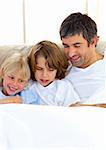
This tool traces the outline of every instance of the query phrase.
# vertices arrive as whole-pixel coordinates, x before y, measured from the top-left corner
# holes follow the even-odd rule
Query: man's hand
[[[73,107],[86,106],[90,106],[101,107],[106,108],[106,104],[105,103],[101,104],[84,104],[76,103],[71,105],[68,107]]]

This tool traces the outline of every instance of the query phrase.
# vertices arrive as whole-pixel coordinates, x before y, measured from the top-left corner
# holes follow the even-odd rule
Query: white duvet
[[[2,104],[4,105],[0,105],[0,150],[106,150],[106,110],[105,108],[93,107],[76,107],[68,108],[70,107],[48,106],[38,106],[34,105],[16,104]]]

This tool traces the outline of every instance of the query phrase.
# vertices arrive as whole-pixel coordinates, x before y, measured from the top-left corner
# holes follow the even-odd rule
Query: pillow
[[[23,53],[28,54],[29,51],[32,46],[27,45],[29,46],[23,45],[10,45],[12,46],[8,45],[10,46],[7,45],[5,46],[0,46],[0,68],[2,64],[7,57],[11,56],[14,52],[19,51],[21,51]]]
[[[99,41],[97,45],[96,50],[102,54],[104,54],[104,52],[106,49],[106,41]]]

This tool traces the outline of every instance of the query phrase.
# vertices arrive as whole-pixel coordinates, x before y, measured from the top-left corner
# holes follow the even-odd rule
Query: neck
[[[104,56],[102,54],[98,53],[97,54],[97,60],[99,60],[103,59]]]
[[[101,54],[97,52],[91,57],[91,59],[87,62],[89,63],[83,64],[84,65],[80,67],[82,68],[85,68],[91,65],[97,61],[103,59],[104,56]]]

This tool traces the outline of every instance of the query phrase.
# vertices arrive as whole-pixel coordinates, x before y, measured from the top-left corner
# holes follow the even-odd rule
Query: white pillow
[[[106,41],[99,41],[96,48],[97,50],[98,51],[102,54],[104,54],[104,52],[106,49]]]

